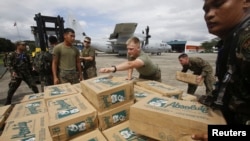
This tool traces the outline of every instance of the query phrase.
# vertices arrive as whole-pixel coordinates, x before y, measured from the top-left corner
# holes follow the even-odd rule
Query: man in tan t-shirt
[[[74,30],[70,28],[66,28],[64,31],[64,42],[61,43],[55,46],[53,50],[53,55],[52,68],[54,84],[64,83],[68,83],[68,82],[72,84],[79,83],[82,79],[82,73],[79,56],[80,56],[80,54],[77,48],[73,46],[73,42],[75,41],[75,34]]]
[[[161,82],[161,71],[157,64],[153,63],[149,56],[141,50],[140,40],[136,37],[132,37],[126,42],[127,46],[128,61],[125,62],[118,65],[106,68],[101,68],[99,72],[103,73],[114,72],[119,71],[128,70],[128,75],[127,79],[130,80],[132,77],[133,69],[135,68],[139,73],[139,78],[143,79],[152,80],[158,81]]]

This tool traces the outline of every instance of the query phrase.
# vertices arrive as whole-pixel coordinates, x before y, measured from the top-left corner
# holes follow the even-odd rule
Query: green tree
[[[0,52],[8,52],[16,50],[15,49],[15,45],[9,40],[4,38],[0,38]]]
[[[213,40],[203,42],[201,45],[205,50],[205,52],[212,52],[213,51],[212,47],[216,45],[218,43],[219,39],[220,38],[216,38],[212,39]]]

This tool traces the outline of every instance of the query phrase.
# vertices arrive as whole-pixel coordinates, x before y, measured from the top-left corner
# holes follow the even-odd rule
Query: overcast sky
[[[1,5],[0,12],[0,38],[4,38],[9,39],[13,42],[17,40],[34,40],[34,36],[32,35],[30,26],[37,26],[34,20],[35,14],[41,13],[42,15],[51,16],[56,16],[60,15],[65,21],[64,27],[71,27],[75,29],[77,34],[77,39],[82,39],[81,33],[84,32],[92,38],[101,38],[99,37],[107,38],[113,31],[116,23],[129,22],[136,22],[138,25],[135,33],[140,33],[145,29],[147,25],[151,28],[149,32],[153,38],[165,41],[178,40],[183,40],[200,42],[207,41],[216,37],[208,33],[203,17],[204,13],[202,9],[203,4],[203,0],[87,0],[19,0],[21,1],[13,0],[0,0]],[[17,26],[13,26],[16,21]],[[76,22],[72,24],[74,19]]]

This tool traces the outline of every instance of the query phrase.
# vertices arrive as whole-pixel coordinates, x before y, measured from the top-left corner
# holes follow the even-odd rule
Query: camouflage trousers
[[[161,71],[159,67],[158,70],[153,74],[149,76],[141,75],[140,73],[139,78],[142,79],[152,80],[160,82],[162,81],[161,78]]]
[[[91,66],[93,67],[88,67],[87,69],[83,68],[83,76],[84,80],[92,78],[97,76],[97,71],[96,73],[97,70],[95,66]]]
[[[37,86],[36,85],[35,81],[30,73],[26,72],[22,72],[24,73],[20,73],[19,72],[18,77],[15,77],[11,76],[11,80],[9,84],[9,88],[7,97],[5,105],[7,105],[11,104],[12,98],[17,89],[20,85],[23,80],[29,87],[30,88],[31,88],[34,93],[38,93],[39,91]]]
[[[79,72],[78,72],[75,70],[60,70],[59,73],[59,79],[61,84],[64,83],[68,83],[75,84],[80,82],[79,77]]]
[[[40,81],[43,81],[45,86],[48,86],[53,85],[53,74],[52,73],[48,74],[44,74],[40,73]]]
[[[204,77],[204,82],[206,89],[206,93],[204,94],[208,95],[212,95],[213,88],[215,81],[215,80],[213,75],[208,75]],[[190,94],[194,94],[197,89],[198,86],[193,84],[188,84],[188,86],[187,93]]]

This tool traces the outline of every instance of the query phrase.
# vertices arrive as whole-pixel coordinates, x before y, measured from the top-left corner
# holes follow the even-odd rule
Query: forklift
[[[39,14],[35,14],[34,20],[36,21],[36,26],[31,26],[31,30],[33,34],[34,35],[36,48],[34,52],[32,52],[32,57],[34,60],[35,55],[40,52],[44,52],[48,51],[49,47],[49,42],[48,40],[49,36],[56,36],[58,40],[58,42],[63,42],[64,23],[64,22],[63,18],[58,15],[59,16],[55,17],[41,15],[41,13],[37,13]],[[35,76],[36,82],[40,82],[42,92],[44,92],[44,77],[43,77],[41,72],[39,72],[35,71],[33,75]]]

